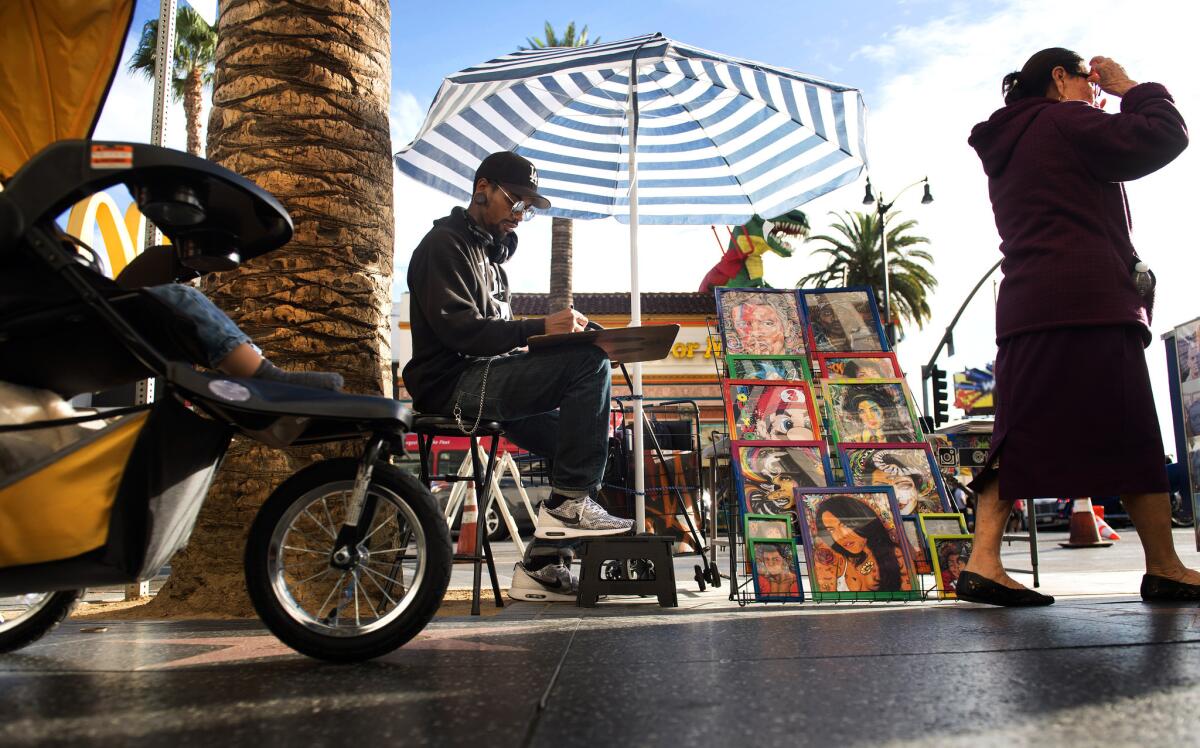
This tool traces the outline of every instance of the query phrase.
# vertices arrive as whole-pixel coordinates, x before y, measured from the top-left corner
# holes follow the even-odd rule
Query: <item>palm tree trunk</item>
[[[191,70],[184,84],[183,104],[185,115],[187,134],[187,152],[192,155],[203,156],[201,140],[201,125],[203,78],[203,69],[196,68]]]
[[[289,245],[228,273],[206,279],[204,289],[262,348],[265,355],[283,368],[333,370],[344,374],[350,391],[377,395],[390,392],[389,304],[393,256],[392,179],[388,117],[390,82],[390,9],[387,0],[333,0],[299,7],[281,0],[222,0],[219,17],[216,75],[208,133],[208,157],[270,190],[292,214],[296,235]],[[242,581],[242,554],[247,528],[263,500],[284,478],[318,458],[360,449],[352,444],[340,451],[337,445],[277,451],[248,440],[236,439],[205,504],[188,547],[173,559],[171,577],[150,608],[152,614],[179,615],[195,612],[253,615]]]
[[[573,304],[572,284],[573,262],[573,225],[571,219],[554,217],[552,221],[552,228],[549,293],[547,312],[552,313]]]

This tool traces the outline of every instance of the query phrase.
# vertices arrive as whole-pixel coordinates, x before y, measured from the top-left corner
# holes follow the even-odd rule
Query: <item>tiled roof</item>
[[[689,292],[685,293],[641,293],[641,310],[644,315],[695,315],[710,316],[715,313],[714,293]],[[575,308],[585,315],[630,315],[630,295],[627,291],[606,293],[577,293],[573,295]],[[518,316],[545,316],[551,312],[547,307],[548,293],[514,293],[512,297],[512,312]]]

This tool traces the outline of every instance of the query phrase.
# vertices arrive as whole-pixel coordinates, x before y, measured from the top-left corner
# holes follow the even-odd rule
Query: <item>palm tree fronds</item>
[[[811,254],[826,260],[825,268],[803,276],[796,287],[865,286],[873,290],[878,305],[883,309],[883,266],[880,249],[881,227],[877,214],[857,211],[846,211],[841,213],[830,212],[835,220],[827,233],[811,236],[808,241],[815,246]],[[899,328],[905,321],[914,323],[920,328],[932,318],[927,295],[939,284],[929,268],[933,263],[933,256],[927,251],[908,247],[930,243],[928,238],[911,232],[918,226],[916,220],[907,219],[887,223],[887,238],[891,316]]]

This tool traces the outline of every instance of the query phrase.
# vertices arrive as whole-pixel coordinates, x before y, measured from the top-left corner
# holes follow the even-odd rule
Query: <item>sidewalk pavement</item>
[[[565,604],[511,604],[493,618],[439,617],[409,645],[375,662],[336,667],[293,654],[254,622],[69,622],[34,646],[0,658],[0,744],[313,745],[382,742],[401,745],[559,746],[568,741],[603,746],[770,744],[907,745],[1195,745],[1193,709],[1200,694],[1200,610],[1194,605],[1145,606],[1136,596],[1141,553],[1132,532],[1114,548],[1067,551],[1043,534],[1042,589],[1060,597],[1051,608],[1012,610],[960,603],[735,605],[728,600],[728,585],[700,593],[690,578],[691,559],[681,559],[679,609],[661,609],[650,599],[612,598],[589,610]],[[1200,564],[1190,531],[1178,531],[1175,541],[1188,564]],[[1028,562],[1027,548],[1015,544],[1005,553],[1013,567]]]

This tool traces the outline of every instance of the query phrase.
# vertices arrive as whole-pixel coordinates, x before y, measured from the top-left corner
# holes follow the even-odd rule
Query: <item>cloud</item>
[[[392,148],[393,153],[399,150],[410,142],[416,134],[425,117],[425,110],[419,103],[414,94],[405,90],[395,90],[392,94],[389,113]]]
[[[889,63],[894,61],[897,54],[897,49],[892,45],[885,44],[881,45],[864,45],[850,55],[850,59],[864,58],[878,62],[885,63]]]

